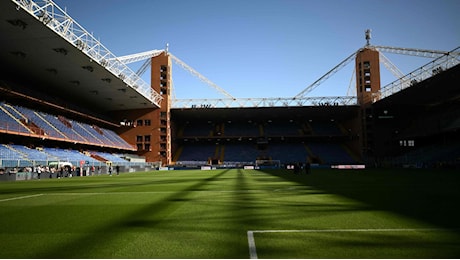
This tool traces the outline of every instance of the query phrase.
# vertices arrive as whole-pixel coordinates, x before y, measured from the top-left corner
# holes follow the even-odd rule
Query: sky
[[[97,39],[117,57],[155,49],[163,49],[169,43],[169,51],[234,97],[240,98],[294,97],[354,52],[366,45],[365,30],[372,29],[371,44],[398,47],[449,51],[460,46],[460,1],[455,0],[257,0],[63,0],[54,0],[57,4]],[[173,63],[174,96],[179,99],[197,98],[224,98],[225,96]],[[309,93],[310,97],[333,96],[345,96],[353,93],[348,90],[354,90],[353,61]],[[405,74],[407,74],[432,60],[425,58],[385,53],[383,54]],[[381,64],[381,87],[397,79]],[[135,72],[142,63],[130,64]],[[143,75],[144,80],[149,83],[149,75]]]

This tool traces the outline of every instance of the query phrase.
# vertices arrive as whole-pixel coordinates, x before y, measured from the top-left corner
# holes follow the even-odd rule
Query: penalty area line
[[[250,259],[258,259],[257,251],[255,242],[254,233],[332,233],[355,232],[414,232],[421,231],[419,232],[442,231],[448,231],[459,230],[457,229],[430,228],[396,228],[380,229],[323,229],[295,230],[253,230],[247,231],[247,235],[249,250]]]
[[[44,195],[45,194],[33,194],[35,195],[31,195],[18,197],[9,198],[5,199],[1,199],[0,202],[3,202],[17,200],[24,199],[28,198],[37,197]]]
[[[256,231],[247,231],[248,243],[249,249],[250,259],[256,259],[258,258],[256,248],[254,236],[254,232],[258,232]]]

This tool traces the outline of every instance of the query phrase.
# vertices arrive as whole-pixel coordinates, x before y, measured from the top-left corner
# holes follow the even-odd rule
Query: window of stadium
[[[363,61],[363,66],[365,69],[369,69],[370,67],[370,62],[369,61],[365,61],[364,63]]]

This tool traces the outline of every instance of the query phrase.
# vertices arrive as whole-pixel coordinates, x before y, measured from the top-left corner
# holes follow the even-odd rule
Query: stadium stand
[[[128,165],[132,162],[128,161],[129,156],[105,152],[95,151],[79,151],[68,149],[44,147],[30,148],[22,145],[8,144],[4,144],[0,146],[0,158],[2,158],[2,167],[32,167],[38,165],[48,165],[53,162],[68,162],[75,166],[85,165],[94,166],[106,166],[107,163],[112,163],[116,165]]]
[[[110,154],[112,153],[93,151],[95,152],[91,152],[91,156],[96,156],[101,160],[105,162],[109,161],[115,163],[125,163],[128,161],[124,159],[123,160],[122,155],[116,154]]]
[[[56,128],[56,126],[52,124],[44,118],[44,115],[40,115],[40,113],[20,106],[15,106],[13,107],[24,116],[22,117],[29,122],[33,122],[36,126],[38,129],[42,129],[44,131],[43,134],[59,138],[66,138],[66,136]]]
[[[341,133],[339,128],[334,120],[315,120],[309,122],[311,128],[316,135],[340,135]]]
[[[225,162],[254,162],[258,157],[260,153],[259,152],[256,148],[256,145],[252,144],[227,143],[223,147],[223,156],[222,156]]]
[[[115,150],[126,149],[132,149],[132,146],[124,140],[112,130],[93,124],[86,123],[71,119],[59,114],[52,114],[23,106],[0,101],[0,131],[9,134],[22,134],[25,138],[13,139],[8,143],[0,144],[0,168],[21,169],[25,167],[33,167],[39,165],[48,165],[53,162],[67,162],[78,168],[83,165],[102,167],[106,168],[107,163],[111,163],[125,166],[126,170],[130,167],[141,167],[142,163],[145,164],[145,158],[133,155],[124,155],[108,152],[103,150],[117,148]],[[74,144],[69,145],[65,148],[53,147],[48,147],[45,145],[62,146],[62,143],[48,143],[54,140]],[[29,137],[39,137],[44,144],[42,144]],[[91,145],[86,148],[78,148],[78,144]],[[90,150],[98,146],[101,150]]]
[[[274,160],[279,160],[283,163],[302,162],[306,162],[309,155],[307,149],[303,143],[276,143],[268,145],[267,153],[269,157]]]
[[[22,159],[24,155],[19,152],[19,151],[12,149],[7,145],[6,144],[2,144],[1,146],[0,144],[0,157],[5,160],[17,160]]]
[[[11,113],[17,114],[13,111],[12,111],[10,106],[4,106],[5,104],[4,102],[0,102],[0,120],[1,118],[0,128],[6,131],[11,131],[16,132],[27,133],[31,132]]]
[[[315,158],[316,162],[321,162],[326,164],[339,163],[358,163],[348,152],[345,142],[349,135],[342,132],[339,126],[340,124],[334,120],[324,119],[307,120],[303,119],[293,120],[284,119],[278,120],[255,120],[242,121],[235,117],[220,123],[212,123],[204,121],[184,122],[177,121],[179,129],[184,129],[184,134],[176,137],[180,142],[174,158],[177,163],[182,165],[193,160],[204,162],[213,159],[224,165],[254,164],[255,160],[276,160],[283,164],[298,162],[304,163],[310,158]],[[327,143],[322,139],[327,138]]]
[[[206,162],[210,158],[214,158],[216,155],[216,150],[218,146],[214,144],[198,144],[194,143],[192,144],[188,144],[183,146],[183,149],[178,161],[202,161]]]
[[[43,149],[45,153],[50,155],[61,160],[72,162],[76,165],[78,165],[80,161],[88,161],[92,163],[94,163],[99,162],[86,154],[85,154],[78,151],[58,148],[45,148]]]
[[[260,129],[258,123],[248,122],[229,121],[222,124],[224,125],[223,130],[224,136],[232,137],[237,136],[259,136],[260,134]]]
[[[346,150],[342,148],[340,144],[334,143],[321,142],[321,143],[316,142],[308,143],[308,146],[315,155],[320,158],[323,163],[330,164],[351,164],[356,163],[350,155],[346,151]]]
[[[51,159],[51,160],[55,160],[59,158],[52,156],[51,156],[40,149],[35,149],[20,145],[8,145],[8,147],[12,150],[16,151],[21,155],[16,158],[11,158],[14,159],[20,159],[34,161],[41,161],[42,163],[47,161]]]
[[[211,136],[213,128],[212,124],[206,123],[186,122],[186,123],[183,128],[182,132],[184,137],[191,136]]]
[[[264,135],[269,136],[299,136],[301,133],[301,126],[300,126],[295,122],[268,122],[263,125],[264,131]]]
[[[3,125],[3,129],[18,129],[25,133],[34,133],[38,135],[42,135],[50,138],[54,137],[60,139],[64,139],[77,142],[83,142],[98,145],[111,146],[116,147],[131,148],[132,146],[122,139],[111,130],[93,125],[67,119],[65,117],[58,115],[53,115],[23,107],[2,102],[0,105],[1,118],[5,118]]]
[[[52,161],[69,161],[76,166],[84,164],[104,166],[109,163],[146,166],[145,161],[171,164],[209,164],[224,165],[254,164],[255,160],[277,160],[283,163],[312,161],[323,165],[364,163],[370,165],[460,165],[459,139],[460,121],[458,86],[460,71],[458,48],[452,51],[457,56],[441,55],[453,65],[445,66],[441,59],[417,70],[394,84],[401,87],[394,93],[379,85],[361,86],[356,76],[357,103],[340,103],[336,97],[333,102],[325,101],[302,103],[303,97],[293,97],[297,102],[279,106],[265,105],[250,107],[214,107],[210,105],[175,108],[170,101],[170,56],[166,53],[151,58],[157,69],[152,69],[152,83],[146,89],[163,94],[163,106],[146,101],[144,93],[125,76],[108,70],[109,60],[87,59],[98,48],[86,46],[79,40],[71,43],[65,38],[70,32],[58,35],[52,25],[35,18],[22,7],[31,1],[6,2],[1,3],[4,12],[18,20],[27,16],[30,30],[21,29],[10,19],[0,26],[2,33],[15,35],[1,43],[0,56],[6,68],[0,71],[0,167],[22,167],[48,163]],[[356,71],[372,75],[372,82],[380,82],[377,66],[368,67],[374,56],[379,57],[378,50],[367,46],[356,53]],[[38,36],[44,40],[28,44],[27,39],[34,39]],[[59,70],[64,63],[68,71]],[[55,3],[45,3],[51,7]]]

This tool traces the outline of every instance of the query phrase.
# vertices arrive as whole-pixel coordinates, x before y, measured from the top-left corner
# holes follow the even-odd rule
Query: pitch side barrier
[[[162,167],[158,167],[157,170],[205,170],[228,169],[247,169],[254,170],[277,169],[282,169],[293,170],[295,169],[294,165],[299,163],[292,162],[288,163],[282,163],[276,159],[274,163],[272,162],[268,163],[260,160],[256,160],[255,162],[229,162],[225,161],[221,164],[212,165],[207,163],[207,161],[178,161],[173,165],[166,166]],[[311,164],[310,167],[314,169],[337,169],[341,170],[352,169],[366,169],[366,164]]]
[[[173,165],[158,168],[161,170],[195,170],[199,169],[203,170],[222,169],[243,168],[248,165],[254,165],[254,162],[240,162],[242,161],[234,162],[230,162],[226,161],[220,164],[210,164],[206,161],[178,161]]]
[[[59,178],[85,177],[90,176],[106,175],[111,173],[112,175],[117,174],[117,165],[119,174],[153,171],[158,170],[160,163],[121,163],[113,164],[112,167],[104,163],[97,163],[90,165],[86,165],[71,167],[70,172],[66,170],[61,173],[61,171],[52,167],[46,167],[47,164],[37,164],[30,166],[26,166],[20,167],[16,166],[8,167],[4,160],[0,160],[0,181],[22,181],[42,179]],[[37,166],[45,165],[38,170]],[[9,165],[15,165],[11,161]]]

